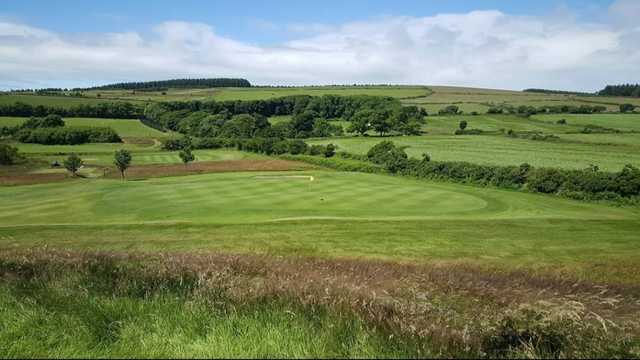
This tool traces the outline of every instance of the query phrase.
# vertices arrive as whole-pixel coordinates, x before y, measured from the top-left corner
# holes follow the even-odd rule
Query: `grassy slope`
[[[598,125],[623,131],[640,131],[640,114],[604,114],[590,115],[568,114],[554,114],[552,115],[537,115],[533,116],[533,119],[543,121],[549,123],[553,123],[560,119],[566,119],[568,125],[582,126],[589,125]]]
[[[244,357],[324,357],[328,356],[347,357],[402,357],[410,355],[395,348],[393,342],[365,325],[363,321],[353,316],[338,316],[329,312],[318,312],[311,316],[292,305],[262,304],[230,311],[213,307],[203,301],[189,301],[174,294],[162,294],[149,298],[130,296],[114,296],[92,292],[88,294],[69,284],[67,279],[64,284],[41,285],[26,292],[18,286],[0,285],[0,344],[0,354],[4,357],[85,357],[97,358],[150,357],[211,357],[215,358]]]
[[[315,181],[296,179],[258,180],[255,173],[214,174],[133,182],[79,180],[74,184],[54,184],[1,188],[0,246],[5,248],[45,245],[59,247],[153,251],[158,250],[214,250],[323,256],[360,257],[421,261],[467,261],[494,266],[565,269],[578,276],[619,281],[637,281],[638,246],[639,216],[636,210],[615,208],[536,195],[493,189],[481,189],[459,185],[427,182],[381,175],[316,171],[304,173],[315,176]],[[606,266],[597,273],[591,273],[595,266]]]
[[[134,100],[157,101],[213,100],[221,101],[230,100],[256,100],[295,95],[308,95],[319,96],[328,94],[341,95],[368,95],[389,96],[399,98],[406,98],[424,96],[429,93],[429,90],[421,86],[359,87],[327,86],[318,86],[316,87],[292,88],[224,88],[202,89],[169,89],[164,95],[160,92],[136,92],[135,94],[130,91],[118,90],[94,90],[85,92],[86,96],[95,98],[99,92],[102,99],[110,98],[123,100],[130,99]]]
[[[611,171],[618,171],[625,165],[630,163],[640,167],[640,141],[640,137],[632,137],[633,145],[603,144],[572,142],[539,141],[509,138],[505,136],[464,136],[444,135],[440,136],[391,137],[382,138],[378,137],[327,139],[310,141],[311,144],[320,143],[333,143],[339,146],[339,150],[360,154],[364,154],[373,146],[383,140],[390,140],[402,146],[407,146],[406,151],[410,156],[419,158],[425,153],[431,154],[432,159],[439,161],[466,161],[475,163],[499,165],[519,165],[525,162],[535,166],[554,167],[577,169],[583,169],[592,164],[598,165],[601,169]]]
[[[19,94],[0,94],[0,104],[13,104],[17,102],[20,102],[36,106],[38,105],[62,107],[70,107],[80,105],[93,105],[101,103],[115,101],[114,99],[85,98],[81,97],[55,96],[46,96]]]

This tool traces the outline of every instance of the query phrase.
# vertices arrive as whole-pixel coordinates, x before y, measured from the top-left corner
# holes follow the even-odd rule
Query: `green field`
[[[0,357],[467,357],[638,357],[640,330],[636,315],[640,312],[640,208],[633,202],[578,201],[556,196],[391,175],[336,171],[320,167],[275,167],[275,157],[230,149],[194,150],[196,165],[158,166],[182,163],[178,152],[161,150],[162,139],[180,134],[158,132],[136,120],[65,118],[66,125],[112,127],[125,141],[117,144],[50,145],[24,144],[3,138],[27,157],[18,164],[0,168],[0,225]],[[595,164],[604,171],[618,171],[626,164],[640,165],[640,114],[555,115],[519,116],[482,114],[426,117],[421,136],[352,136],[306,140],[309,145],[335,143],[340,151],[362,154],[385,139],[402,146],[410,157],[421,158],[426,152],[435,161],[467,161],[471,163],[583,169]],[[281,88],[170,90],[166,94],[118,91],[88,91],[101,99],[166,100],[249,100],[300,94],[363,94],[393,96],[435,112],[452,101],[466,111],[485,112],[489,104],[503,102],[529,104],[551,102],[585,103],[580,97],[478,89],[443,87],[313,87]],[[125,182],[112,165],[115,150],[129,149],[134,157]],[[70,153],[78,153],[86,164],[75,178],[50,163],[63,161]],[[559,138],[541,141],[505,136],[510,129],[523,136],[527,133],[553,134]],[[484,130],[482,135],[452,135],[464,119],[470,129]],[[585,134],[582,130],[591,124],[619,131]],[[0,126],[18,126],[25,118],[0,117]],[[291,116],[270,117],[271,125],[291,120]],[[331,120],[346,129],[350,124],[340,119]],[[256,163],[273,165],[253,169]]]
[[[588,115],[566,114],[556,114],[552,115],[534,115],[533,119],[543,121],[549,123],[553,123],[560,119],[566,119],[568,125],[584,126],[585,125],[598,125],[623,131],[640,131],[640,114],[606,114]]]
[[[286,254],[292,253],[322,256],[360,256],[391,259],[411,259],[416,261],[465,260],[495,265],[543,267],[566,266],[588,267],[596,253],[601,261],[625,263],[635,261],[640,249],[635,234],[640,229],[638,211],[509,191],[421,181],[380,175],[323,171],[297,173],[232,173],[156,179],[123,183],[110,180],[78,180],[71,184],[51,184],[0,188],[0,236],[2,247],[49,246],[78,248],[134,250],[216,250]],[[294,177],[290,175],[313,176],[313,180]]]
[[[66,108],[81,105],[94,105],[106,102],[117,101],[117,99],[106,99],[86,97],[57,96],[45,95],[10,94],[9,94],[0,94],[0,104],[13,104],[17,102],[21,102],[35,106],[39,105],[61,107]]]
[[[300,95],[320,96],[329,94],[346,96],[357,95],[388,96],[398,98],[408,98],[425,96],[431,92],[426,87],[418,86],[317,86],[311,87],[269,88],[263,87],[239,88],[180,89],[170,89],[163,91],[136,92],[129,90],[93,90],[84,92],[85,96],[96,99],[99,93],[101,99],[111,99],[145,101],[177,101],[200,100],[215,100],[219,101],[234,100],[260,100],[277,97]]]
[[[627,144],[602,144],[587,142],[538,141],[523,139],[516,139],[503,136],[458,136],[451,135],[447,136],[427,136],[343,138],[315,140],[309,142],[313,144],[321,144],[332,143],[338,146],[338,150],[358,154],[365,154],[373,146],[383,140],[390,140],[398,145],[405,146],[408,155],[420,159],[424,153],[429,153],[434,161],[464,161],[482,164],[505,165],[519,165],[523,163],[541,167],[554,167],[574,169],[583,169],[594,164],[607,171],[619,171],[624,165],[629,164],[640,166],[640,137],[631,138]]]

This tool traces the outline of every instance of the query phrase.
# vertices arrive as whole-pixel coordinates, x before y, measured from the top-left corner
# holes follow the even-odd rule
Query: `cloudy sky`
[[[243,77],[255,84],[284,84],[288,85],[374,83],[452,85],[513,89],[533,87],[594,91],[609,83],[640,82],[640,0],[542,1],[446,1],[439,0],[389,1],[374,0],[306,1],[157,1],[151,2],[112,0],[103,2],[74,0],[63,1],[3,0],[0,9],[0,89],[18,88],[87,86],[112,82],[192,77]]]

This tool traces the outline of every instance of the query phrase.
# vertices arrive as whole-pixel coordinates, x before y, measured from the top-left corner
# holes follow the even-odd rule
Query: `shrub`
[[[567,123],[566,119],[562,118],[564,119],[559,119],[556,123],[560,125],[566,125]]]
[[[459,111],[459,107],[455,105],[450,105],[438,111],[438,114],[441,115],[455,115],[460,114],[463,112]]]
[[[635,107],[633,104],[625,103],[627,104],[623,104],[619,105],[619,109],[621,113],[631,112],[634,111]]]
[[[288,146],[288,152],[294,155],[300,154],[304,154],[307,150],[308,145],[302,140],[290,140]]]
[[[532,170],[528,178],[528,187],[531,191],[543,193],[556,193],[564,183],[566,179],[566,172],[558,169],[544,168],[540,168]]]
[[[20,158],[20,156],[17,148],[13,146],[6,144],[0,144],[0,165],[11,165],[16,163]]]
[[[327,158],[333,157],[335,154],[335,150],[336,148],[334,144],[327,144],[326,148],[325,146],[324,156]]]
[[[63,164],[66,169],[74,176],[76,176],[77,171],[82,167],[83,163],[82,159],[77,155],[77,154],[73,153],[68,156],[68,158],[64,160]]]
[[[18,141],[25,143],[35,143],[47,145],[74,145],[86,143],[115,143],[123,141],[112,128],[94,127],[55,127],[53,128],[40,128],[30,129],[26,128],[19,131],[15,135]]]
[[[327,148],[323,145],[312,145],[308,148],[307,153],[308,154],[313,156],[317,156],[323,154],[326,149]]]

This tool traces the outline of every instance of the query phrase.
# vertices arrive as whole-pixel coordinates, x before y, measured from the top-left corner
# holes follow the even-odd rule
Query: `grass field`
[[[428,96],[403,100],[406,105],[416,105],[424,108],[431,114],[435,114],[441,109],[448,105],[456,105],[466,113],[472,112],[485,113],[490,106],[507,104],[514,106],[522,105],[539,107],[545,105],[601,105],[606,107],[608,111],[618,111],[620,103],[629,103],[640,105],[640,99],[617,97],[582,96],[573,95],[547,94],[515,91],[471,88],[439,86],[428,86],[433,92]]]
[[[13,104],[17,102],[21,102],[35,106],[39,105],[61,107],[65,108],[80,105],[95,105],[101,103],[113,101],[117,101],[117,99],[108,99],[84,97],[57,96],[43,95],[12,94],[0,94],[0,104]]]
[[[68,118],[69,126],[109,126],[125,139],[124,143],[57,146],[13,143],[28,160],[0,170],[0,357],[460,357],[469,358],[640,357],[640,286],[640,208],[634,205],[612,205],[516,191],[386,175],[335,171],[232,149],[195,150],[196,163],[183,166],[177,152],[161,151],[159,140],[168,135],[134,120]],[[640,114],[510,116],[483,114],[427,117],[422,136],[366,136],[308,140],[308,144],[335,143],[341,151],[363,154],[380,141],[390,140],[406,148],[408,155],[419,158],[426,152],[436,161],[457,161],[501,165],[530,165],[580,169],[593,164],[607,171],[618,171],[626,164],[640,164]],[[372,94],[392,96],[436,111],[454,100],[465,111],[484,111],[497,100],[527,104],[562,101],[584,103],[579,97],[464,88],[433,87],[433,92],[423,87],[320,88],[171,90],[166,94],[101,91],[101,101],[108,97],[139,100],[256,99],[305,93]],[[64,169],[51,169],[50,162],[64,160],[71,152],[80,154],[85,163],[78,178],[69,177]],[[125,182],[113,166],[113,152],[119,149],[132,150],[133,160]],[[509,130],[558,135],[554,141],[533,141],[499,134]],[[485,135],[453,135],[461,120],[468,121],[468,128],[486,130]],[[587,124],[616,129],[621,133],[581,133]],[[3,117],[0,125],[15,126],[25,119]],[[290,120],[289,115],[269,118],[272,124]]]
[[[306,178],[272,177],[262,179],[255,173],[213,174],[129,182],[106,180],[80,180],[70,183],[0,188],[0,246],[4,248],[27,247],[44,245],[85,249],[138,250],[212,250],[324,256],[385,258],[390,260],[437,261],[468,261],[502,266],[567,267],[584,276],[599,277],[622,270],[617,265],[634,263],[640,253],[635,233],[640,230],[639,211],[495,189],[481,189],[459,185],[427,182],[381,175],[316,171],[297,173],[313,176],[313,182]],[[613,266],[604,273],[590,275],[583,271],[593,263],[593,256]],[[632,271],[617,279],[636,277]]]
[[[509,138],[503,135],[489,136],[456,136],[452,135],[444,136],[439,136],[376,137],[323,139],[310,141],[311,144],[319,144],[332,143],[338,146],[338,150],[358,154],[365,154],[373,146],[383,140],[390,140],[401,146],[407,146],[405,150],[410,157],[421,158],[424,153],[430,154],[432,159],[438,161],[466,161],[474,163],[501,165],[518,165],[525,163],[542,167],[555,167],[575,169],[582,169],[594,164],[607,171],[619,171],[624,165],[629,164],[640,166],[640,145],[637,141],[640,137],[627,137],[627,143],[608,143],[586,142],[539,141]]]
[[[566,114],[556,114],[552,115],[535,115],[531,118],[535,120],[540,120],[552,124],[561,119],[566,119],[568,125],[582,126],[589,125],[598,125],[623,131],[640,131],[640,114],[606,114],[588,115]]]
[[[369,87],[363,86],[356,87],[350,86],[318,86],[313,87],[271,88],[260,87],[246,88],[222,88],[200,89],[169,89],[165,91],[141,92],[134,92],[130,90],[92,90],[84,93],[87,97],[96,98],[99,93],[101,99],[116,99],[125,100],[130,99],[142,101],[175,101],[198,100],[215,100],[219,101],[234,100],[259,100],[278,97],[297,95],[305,95],[320,96],[329,94],[346,96],[353,95],[363,95],[386,96],[398,98],[407,98],[425,96],[431,92],[425,87],[419,86],[373,86]]]

